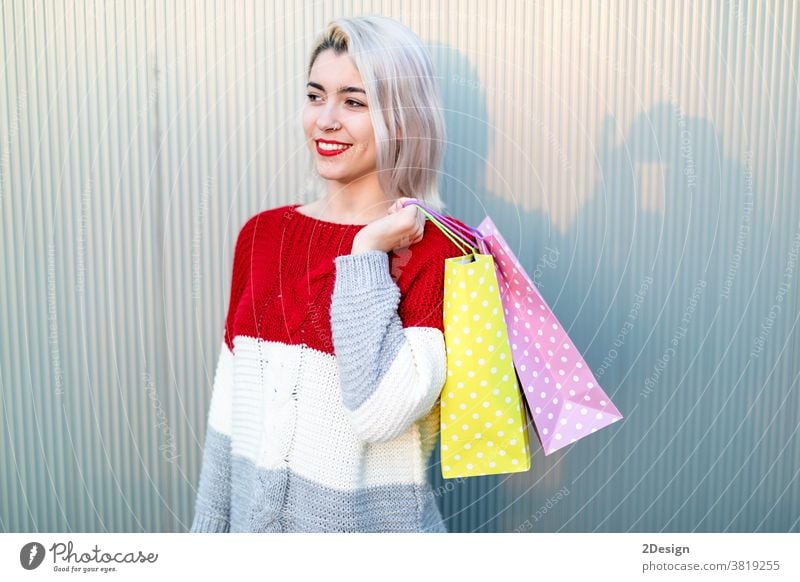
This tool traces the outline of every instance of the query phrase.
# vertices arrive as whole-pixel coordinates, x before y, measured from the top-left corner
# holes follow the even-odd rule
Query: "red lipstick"
[[[330,157],[338,155],[349,149],[353,145],[333,140],[319,139],[315,141],[317,153],[326,157]],[[327,144],[337,146],[347,146],[345,147],[337,147],[329,149],[323,149],[320,144]]]

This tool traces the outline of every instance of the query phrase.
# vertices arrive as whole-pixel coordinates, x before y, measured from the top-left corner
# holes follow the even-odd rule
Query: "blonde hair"
[[[438,176],[443,157],[446,140],[445,125],[431,57],[419,38],[411,29],[388,17],[369,15],[332,20],[314,43],[308,64],[307,79],[319,54],[326,50],[350,56],[359,72],[365,87],[377,150],[376,163],[379,181],[384,192],[391,196],[416,198],[437,210],[443,210],[445,206],[439,195]],[[319,191],[320,179],[312,162],[311,190]]]

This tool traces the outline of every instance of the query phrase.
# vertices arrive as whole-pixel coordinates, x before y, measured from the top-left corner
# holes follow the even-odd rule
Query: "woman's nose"
[[[339,126],[335,113],[334,106],[331,104],[327,104],[320,113],[317,118],[317,127],[323,130],[334,127]]]

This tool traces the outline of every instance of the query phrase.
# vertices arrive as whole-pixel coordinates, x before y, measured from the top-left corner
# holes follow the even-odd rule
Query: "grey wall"
[[[373,12],[395,17],[412,27],[431,48],[440,77],[450,135],[442,182],[449,213],[474,224],[490,213],[535,280],[625,419],[546,458],[537,444],[529,473],[442,482],[435,463],[430,470],[450,531],[800,531],[798,342],[800,222],[798,131],[799,5],[795,2],[440,2],[428,7],[419,2],[85,2],[1,0],[0,7],[0,246],[0,531],[185,531],[191,519],[213,374],[227,301],[233,242],[245,219],[261,209],[300,200],[307,160],[300,124],[306,55],[314,37],[333,16]]]

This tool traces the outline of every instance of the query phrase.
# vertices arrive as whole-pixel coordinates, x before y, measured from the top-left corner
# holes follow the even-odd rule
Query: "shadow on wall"
[[[731,522],[734,513],[721,506],[710,509],[723,493],[719,491],[743,466],[732,450],[753,450],[764,428],[756,421],[742,422],[762,385],[747,374],[734,385],[751,353],[764,314],[753,306],[770,305],[774,294],[773,280],[755,287],[758,272],[770,261],[783,261],[774,244],[767,246],[761,228],[773,228],[784,234],[795,230],[788,217],[775,216],[773,208],[758,208],[752,157],[741,161],[724,157],[722,137],[708,120],[686,116],[672,103],[657,103],[637,116],[620,144],[613,116],[605,118],[595,148],[598,180],[567,233],[553,227],[545,209],[526,212],[511,201],[531,197],[551,200],[560,193],[537,193],[535,175],[529,192],[495,192],[484,189],[488,157],[494,134],[477,73],[465,58],[446,46],[432,47],[446,114],[448,145],[441,185],[447,212],[475,226],[489,213],[625,419],[546,458],[532,430],[533,466],[529,473],[443,481],[440,474],[438,443],[431,461],[431,480],[450,531],[519,531],[528,516],[565,486],[570,492],[532,524],[531,531],[687,531],[716,531],[755,528],[758,500],[749,499],[748,509]],[[752,488],[725,489],[726,504],[747,504]],[[530,159],[542,158],[546,152],[531,151]],[[784,339],[773,337],[773,349],[779,348]],[[707,421],[719,412],[711,431]]]

